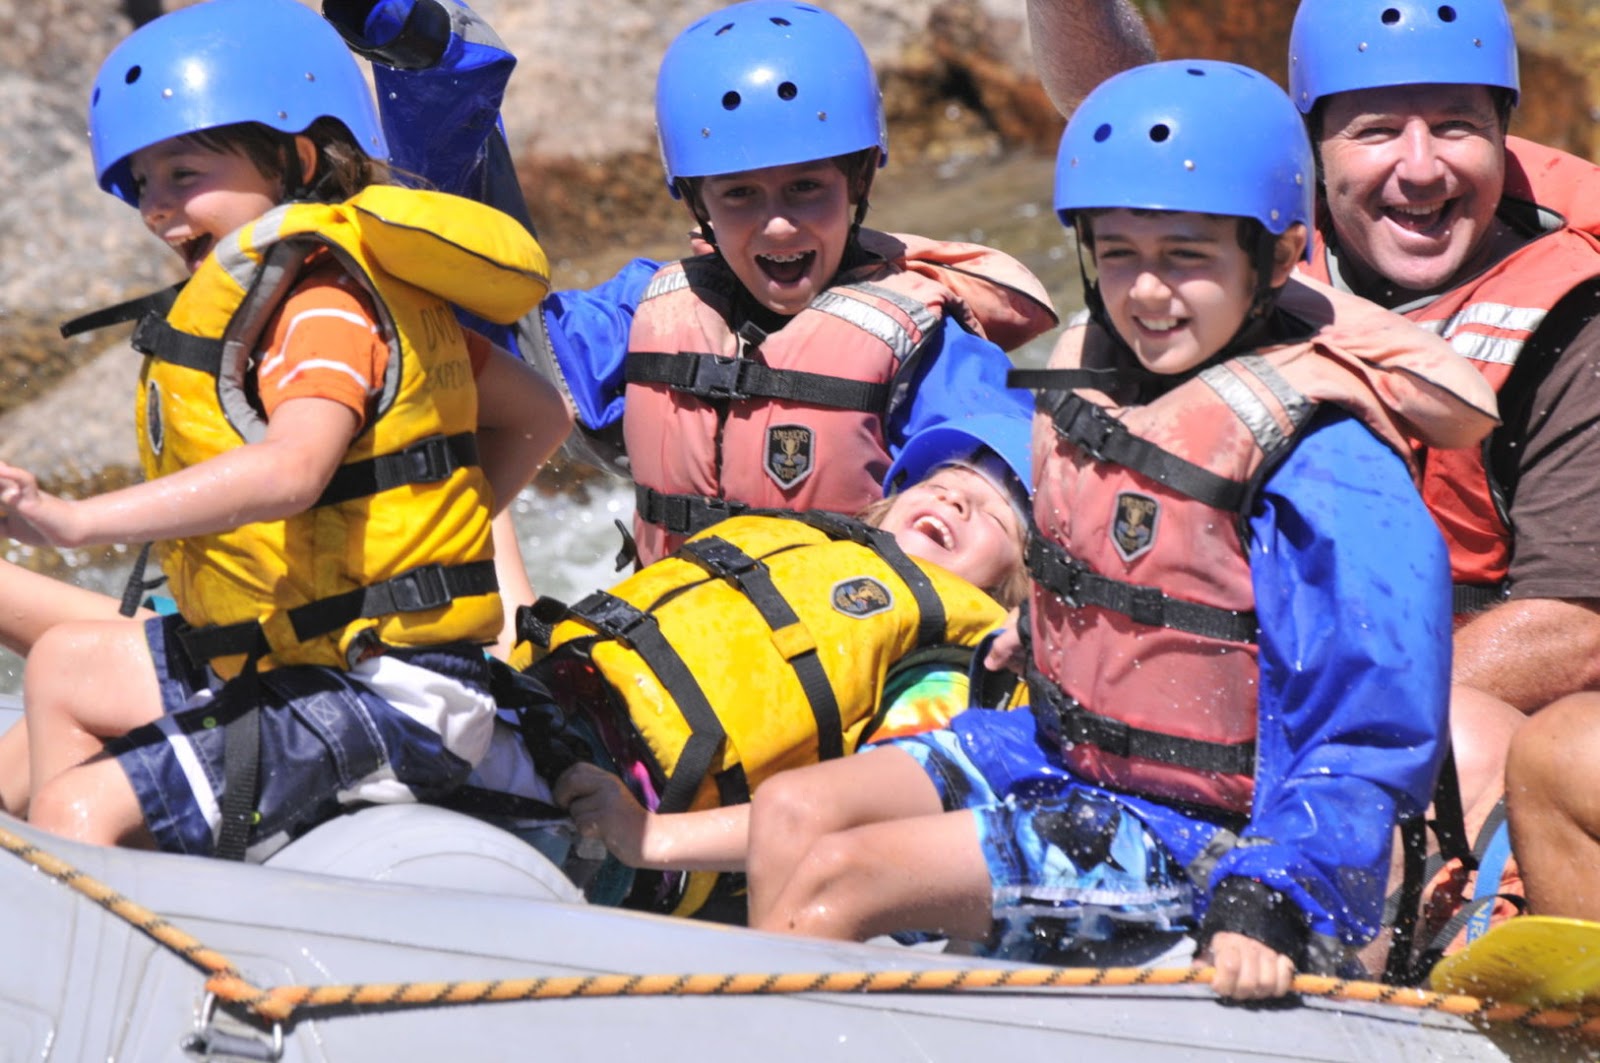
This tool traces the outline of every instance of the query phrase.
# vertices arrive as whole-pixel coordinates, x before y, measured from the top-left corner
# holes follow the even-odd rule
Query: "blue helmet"
[[[959,462],[974,467],[1004,489],[1019,508],[1026,524],[1032,490],[1031,459],[1032,415],[1019,407],[1013,412],[996,412],[972,415],[957,421],[941,423],[919,430],[908,439],[886,475],[883,484],[885,493],[904,489],[924,479],[941,466]]]
[[[880,166],[887,162],[887,137],[880,89],[864,47],[845,23],[818,7],[789,0],[747,0],[700,19],[677,36],[663,57],[656,84],[656,122],[667,183],[677,196],[676,179],[718,175],[829,158],[877,146]]]
[[[1302,119],[1282,90],[1258,71],[1231,63],[1203,60],[1180,60],[1135,67],[1110,78],[1094,89],[1073,114],[1061,141],[1055,180],[1055,208],[1064,223],[1071,225],[1074,211],[1122,208],[1179,211],[1254,218],[1275,236],[1297,223],[1311,227],[1314,189],[1313,156]]]
[[[1511,21],[1500,0],[1459,0],[1455,3],[1432,0],[1301,0],[1290,38],[1289,77],[1290,93],[1300,112],[1309,113],[1320,98],[1339,92],[1413,84],[1478,84],[1508,90],[1514,98],[1519,91],[1518,59]]]
[[[169,138],[242,122],[256,122],[286,133],[301,133],[320,117],[332,117],[343,123],[363,151],[378,159],[389,154],[372,97],[359,67],[337,32],[317,14],[294,0],[209,0],[158,17],[123,40],[104,61],[94,81],[88,113],[91,148],[101,188],[136,206],[139,198],[127,164],[131,154]]]

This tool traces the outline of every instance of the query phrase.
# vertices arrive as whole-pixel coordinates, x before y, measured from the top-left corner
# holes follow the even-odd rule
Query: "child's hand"
[[[982,665],[990,671],[996,672],[1006,670],[1022,674],[1026,665],[1021,638],[1018,631],[1019,609],[1014,607],[1007,615],[1004,627],[991,643]]]
[[[1294,965],[1290,958],[1271,949],[1263,943],[1241,934],[1223,931],[1213,935],[1207,952],[1195,958],[1197,966],[1209,962],[1215,969],[1212,981],[1214,992],[1225,998],[1239,1000],[1257,1000],[1283,997],[1289,992],[1295,972]]]
[[[553,791],[556,802],[566,808],[582,836],[601,839],[613,856],[626,865],[637,867],[643,863],[642,851],[645,831],[651,815],[637,801],[620,778],[591,763],[581,762],[574,765],[559,777]]]
[[[17,541],[30,545],[56,546],[75,545],[67,540],[66,522],[72,503],[40,491],[35,476],[26,470],[0,463],[0,526],[4,534]]]

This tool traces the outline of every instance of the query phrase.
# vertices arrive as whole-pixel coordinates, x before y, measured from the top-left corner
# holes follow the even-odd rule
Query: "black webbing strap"
[[[1399,826],[1403,860],[1401,888],[1392,899],[1394,912],[1390,930],[1390,949],[1385,965],[1382,981],[1395,985],[1411,985],[1417,980],[1413,955],[1422,895],[1427,877],[1426,866],[1427,828],[1422,815],[1416,815],[1401,821]]]
[[[1433,794],[1434,819],[1427,821],[1439,843],[1440,855],[1446,860],[1460,858],[1468,870],[1477,870],[1480,858],[1467,836],[1457,763],[1452,742],[1447,741],[1447,746]]]
[[[1146,730],[1091,712],[1035,669],[1029,668],[1026,679],[1030,695],[1030,705],[1043,733],[1055,743],[1088,744],[1118,757],[1135,758],[1172,764],[1197,771],[1239,776],[1254,776],[1255,743],[1251,741],[1233,744],[1216,743]]]
[[[67,338],[130,321],[139,320],[151,314],[163,317],[170,311],[184,284],[180,284],[90,312],[72,319],[59,326],[62,337]]]
[[[205,373],[214,377],[219,374],[224,346],[222,339],[198,336],[180,331],[169,324],[164,317],[150,313],[140,320],[130,340],[130,345],[138,352],[166,362]]]
[[[661,794],[658,811],[669,813],[687,811],[727,734],[694,676],[676,650],[662,634],[654,617],[623,600],[600,590],[570,606],[571,614],[636,652],[674,698],[691,731]]]
[[[1506,600],[1510,589],[1509,583],[1503,581],[1495,584],[1476,584],[1456,583],[1452,584],[1452,613],[1458,616],[1482,612]]]
[[[780,399],[814,406],[883,414],[891,392],[890,384],[852,380],[828,375],[771,367],[749,359],[697,353],[630,352],[623,363],[626,382],[660,384],[705,400]]]
[[[200,665],[217,658],[239,655],[261,656],[270,651],[263,629],[257,621],[252,620],[223,625],[212,625],[198,628],[180,627],[176,635],[192,663]]]
[[[1093,459],[1112,463],[1140,473],[1186,496],[1218,509],[1230,512],[1241,512],[1248,498],[1248,485],[1216,474],[1131,433],[1119,419],[1102,407],[1074,393],[1070,392],[1040,400],[1040,405],[1050,416],[1057,433]]]
[[[130,618],[134,617],[145,599],[145,594],[166,582],[166,578],[163,574],[146,581],[144,574],[148,566],[149,556],[154,544],[146,541],[140,548],[124,586],[119,606],[119,615]]]
[[[816,724],[819,760],[835,759],[844,755],[842,718],[836,694],[822,665],[814,639],[801,623],[799,617],[774,584],[767,566],[727,540],[714,536],[707,536],[684,544],[676,553],[694,562],[711,574],[732,584],[751,602],[771,631],[774,645],[793,670],[801,685]]]
[[[711,527],[730,517],[747,512],[751,507],[745,503],[706,496],[682,494],[663,494],[641,484],[636,486],[636,512],[643,522],[661,527],[673,534],[692,535]]]
[[[454,599],[491,593],[498,589],[493,561],[487,560],[452,566],[436,564],[423,565],[386,580],[300,606],[288,612],[297,639],[305,641],[338,629],[358,619],[424,611],[445,606]]]
[[[243,714],[224,725],[223,790],[219,803],[220,821],[214,856],[225,860],[242,861],[246,854],[250,832],[256,821],[256,801],[261,749],[261,711],[259,685],[254,659],[247,664],[242,681],[248,686],[243,693],[250,703]]]
[[[1030,539],[1026,557],[1028,570],[1039,584],[1058,595],[1071,607],[1095,606],[1125,615],[1137,623],[1174,629],[1206,637],[1247,644],[1257,642],[1258,624],[1254,611],[1238,611],[1172,598],[1156,587],[1124,582],[1097,574],[1055,542],[1036,535]]]
[[[910,590],[920,613],[916,643],[920,646],[941,644],[947,641],[947,617],[944,604],[926,573],[900,548],[893,535],[854,519],[819,510],[795,514],[798,519],[836,540],[847,540],[871,548]]]
[[[397,486],[441,482],[459,469],[478,465],[477,434],[466,432],[450,436],[437,435],[423,439],[399,451],[343,465],[337,469],[315,505],[326,506],[370,496]]]
[[[360,619],[439,608],[458,598],[490,593],[498,589],[492,560],[454,566],[424,565],[381,582],[316,601],[290,610],[289,615],[296,638],[304,642]],[[263,655],[271,649],[259,623],[253,620],[185,629],[177,634],[191,660],[198,663],[221,657],[243,654]]]
[[[168,324],[166,318],[182,288],[181,284],[72,318],[60,326],[61,335],[65,338],[134,320],[138,322],[130,339],[130,345],[139,353],[215,376],[219,372],[223,347],[222,339],[202,337],[183,332]]]

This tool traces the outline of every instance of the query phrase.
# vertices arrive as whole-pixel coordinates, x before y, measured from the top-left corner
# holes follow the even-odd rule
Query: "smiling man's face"
[[[1504,133],[1491,89],[1480,85],[1406,85],[1334,94],[1326,103],[1319,146],[1326,202],[1341,253],[1358,267],[1400,289],[1418,293],[1438,292],[1477,268],[1488,244],[1505,179]]]

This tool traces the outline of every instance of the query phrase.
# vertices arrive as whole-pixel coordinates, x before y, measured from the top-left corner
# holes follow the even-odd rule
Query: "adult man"
[[[1600,449],[1600,243],[1593,238],[1600,167],[1506,134],[1520,84],[1510,18],[1496,0],[1442,6],[1409,0],[1304,0],[1297,14],[1290,49],[1290,92],[1307,119],[1322,171],[1319,235],[1309,270],[1439,332],[1476,364],[1498,388],[1503,422],[1484,449],[1427,454],[1424,492],[1450,547],[1457,598],[1452,726],[1470,829],[1486,820],[1500,793],[1505,752],[1523,717],[1573,692],[1600,688],[1600,495],[1593,477]],[[1550,780],[1559,755],[1600,751],[1586,698],[1537,724],[1542,741],[1519,743],[1518,772]],[[1124,0],[1030,0],[1037,52],[1069,56],[1079,45],[1064,33],[1071,17],[1061,7],[1095,8],[1104,27],[1125,26],[1133,10]],[[1556,836],[1531,833],[1526,796],[1513,784],[1511,809],[1525,871],[1536,880],[1544,861],[1565,862],[1568,851],[1535,851]],[[1545,800],[1539,814],[1564,815],[1568,847],[1586,837],[1600,867],[1600,817]],[[1545,911],[1575,911],[1570,891],[1535,891],[1536,906]],[[1051,89],[1058,101],[1074,92],[1071,84]],[[1040,62],[1041,76],[1057,76],[1054,65]]]

